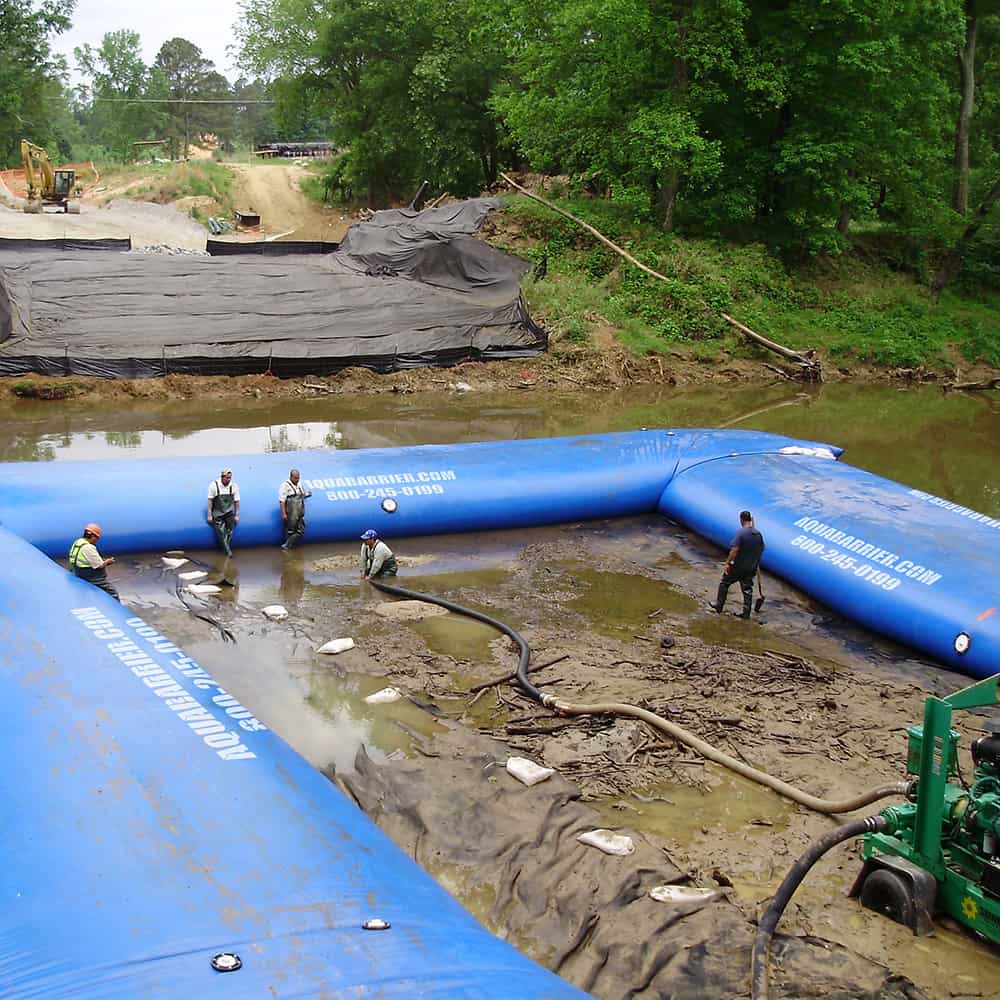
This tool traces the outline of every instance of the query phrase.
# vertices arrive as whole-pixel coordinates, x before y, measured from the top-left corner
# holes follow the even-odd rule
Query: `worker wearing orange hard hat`
[[[93,584],[106,592],[116,600],[120,600],[119,595],[108,579],[106,568],[114,563],[114,557],[102,558],[97,548],[97,544],[102,534],[100,526],[91,522],[84,527],[82,536],[75,541],[69,551],[69,570],[76,576]]]

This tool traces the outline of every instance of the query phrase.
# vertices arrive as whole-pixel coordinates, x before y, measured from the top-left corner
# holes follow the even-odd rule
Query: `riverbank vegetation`
[[[721,353],[757,354],[720,316],[724,312],[792,349],[816,349],[836,366],[847,368],[861,364],[884,368],[944,370],[981,364],[1000,368],[1000,289],[964,279],[935,302],[916,265],[902,268],[895,256],[899,247],[877,230],[856,236],[856,246],[846,253],[817,255],[791,265],[766,244],[680,236],[635,220],[628,211],[605,200],[566,196],[557,202],[622,246],[646,265],[670,278],[666,283],[648,277],[553,211],[519,196],[506,201],[504,213],[488,225],[490,241],[533,262],[533,271],[524,284],[529,305],[555,337],[595,347],[610,329],[632,354],[683,351],[686,355],[711,361]]]
[[[247,0],[239,29],[246,70],[282,79],[284,99],[277,113],[324,113],[342,154],[330,163],[324,186],[328,197],[380,205],[407,200],[422,181],[458,196],[496,188],[504,168],[554,177],[582,215],[630,240],[672,280],[657,285],[566,225],[520,205],[514,209],[541,246],[550,273],[528,296],[570,339],[588,337],[599,315],[637,352],[687,340],[706,352],[724,333],[718,314],[730,308],[778,339],[882,365],[912,366],[958,360],[997,363],[1000,337],[1000,6],[993,0],[896,0],[882,5],[796,0],[751,4],[741,0],[693,0],[657,6],[638,0],[457,0],[453,3],[333,0],[317,11],[307,0]]]
[[[186,38],[169,39],[147,67],[137,33],[123,28],[73,53],[83,86],[69,92],[66,62],[52,53],[53,40],[72,23],[73,0],[11,0],[0,10],[0,35],[19,40],[0,67],[0,157],[14,166],[23,121],[58,159],[172,154],[211,133],[223,150],[275,137],[331,139],[340,152],[302,186],[312,198],[376,208],[407,203],[419,185],[457,197],[500,189],[501,171],[533,175],[563,202],[669,278],[658,284],[543,210],[514,199],[507,214],[509,248],[534,258],[547,277],[528,281],[530,303],[568,342],[598,342],[610,329],[633,354],[685,348],[700,357],[740,343],[719,318],[724,311],[790,347],[814,347],[843,362],[905,367],[1000,363],[1000,4],[997,0],[896,0],[874,5],[845,0],[686,0],[655,6],[640,0],[454,0],[371,0],[360,6],[348,0],[245,0],[236,29],[242,78],[231,85]],[[227,206],[227,174],[199,164],[137,186],[128,195],[166,201],[193,196]]]

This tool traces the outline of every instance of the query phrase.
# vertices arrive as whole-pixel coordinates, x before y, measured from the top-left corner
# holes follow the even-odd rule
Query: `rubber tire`
[[[903,925],[912,928],[915,911],[915,903],[909,886],[905,880],[893,872],[885,869],[878,869],[868,875],[863,884],[860,895],[861,904],[866,908],[878,912]]]

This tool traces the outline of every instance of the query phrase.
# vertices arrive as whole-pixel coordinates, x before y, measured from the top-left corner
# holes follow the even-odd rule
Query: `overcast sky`
[[[238,0],[78,0],[72,17],[73,25],[69,31],[53,38],[53,50],[65,55],[71,70],[76,70],[73,49],[86,43],[98,48],[104,33],[125,29],[138,32],[141,38],[144,62],[150,65],[164,42],[174,37],[185,38],[200,48],[204,56],[214,62],[215,68],[233,82],[237,74],[225,49],[234,42],[233,27],[239,16]]]

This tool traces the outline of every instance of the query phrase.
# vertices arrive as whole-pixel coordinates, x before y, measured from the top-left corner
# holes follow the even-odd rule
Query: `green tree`
[[[721,97],[719,79],[731,74],[746,12],[739,0],[666,0],[650,3],[645,0],[540,0],[513,0],[513,7],[500,12],[494,22],[499,33],[506,19],[523,25],[523,31],[504,32],[516,77],[498,91],[495,102],[521,149],[535,168],[582,174],[617,199],[632,201],[643,214],[652,212],[667,230],[673,227],[679,193],[708,186],[720,171],[720,142],[705,134],[701,121],[707,109]]]
[[[202,100],[212,99],[219,100],[219,104],[198,105],[198,128],[203,141],[213,135],[221,147],[231,148],[236,132],[236,106],[225,102],[233,100],[233,90],[228,80],[221,74],[214,70],[205,74],[200,91]]]
[[[837,246],[835,228],[843,237],[851,219],[873,214],[873,186],[885,184],[900,215],[912,215],[922,206],[939,203],[949,129],[951,92],[944,75],[962,30],[955,0],[889,0],[877,5],[858,4],[853,0],[833,0],[819,5],[807,0],[769,0],[754,7],[740,79],[744,84],[744,111],[755,118],[753,161],[756,165],[757,214],[815,250]],[[755,94],[753,80],[764,84]]]
[[[69,162],[79,159],[85,138],[84,131],[78,117],[73,93],[61,79],[51,78],[45,83],[44,100],[49,119],[47,135],[44,142],[47,148],[54,152],[55,158],[63,162]]]
[[[973,118],[982,95],[977,93],[977,79],[984,68],[990,64],[991,51],[996,43],[996,25],[1000,15],[1000,2],[996,0],[963,0],[963,40],[957,52],[959,104],[955,134],[954,180],[953,203],[955,210],[964,215],[969,209],[970,177],[971,168],[970,147],[973,128]],[[983,46],[984,35],[986,52],[984,59]]]
[[[272,106],[253,102],[273,99],[272,93],[266,82],[259,79],[250,80],[240,77],[232,87],[233,99],[248,101],[246,105],[238,106],[234,122],[235,140],[252,148],[256,146],[279,138]]]
[[[7,166],[20,166],[20,140],[26,137],[39,144],[50,144],[53,121],[65,108],[53,103],[62,93],[59,81],[64,68],[51,54],[50,38],[68,29],[75,0],[0,0],[0,162]]]
[[[340,167],[345,185],[366,192],[370,203],[407,194],[423,179],[457,193],[468,193],[495,179],[502,139],[488,101],[504,59],[490,35],[478,32],[480,17],[470,0],[372,0],[364,5],[340,0],[321,5],[305,0],[247,0],[238,33],[243,65],[250,71],[281,81],[275,88],[278,124],[300,128],[319,114],[327,120],[332,139],[346,150]]]
[[[99,47],[95,48],[87,44],[76,48],[74,52],[81,75],[88,81],[87,88],[91,106],[86,122],[88,133],[120,161],[133,159],[135,141],[159,137],[151,134],[162,126],[163,114],[157,105],[144,102],[162,96],[162,78],[150,71],[142,60],[140,35],[132,30],[106,32]]]
[[[162,44],[153,65],[163,74],[169,97],[174,100],[168,107],[169,120],[168,131],[173,154],[187,156],[187,146],[193,140],[204,140],[208,134],[219,135],[223,141],[231,141],[233,109],[224,104],[217,105],[192,103],[214,99],[230,99],[231,89],[225,77],[215,71],[213,62],[204,57],[199,47],[186,39],[175,37]]]

